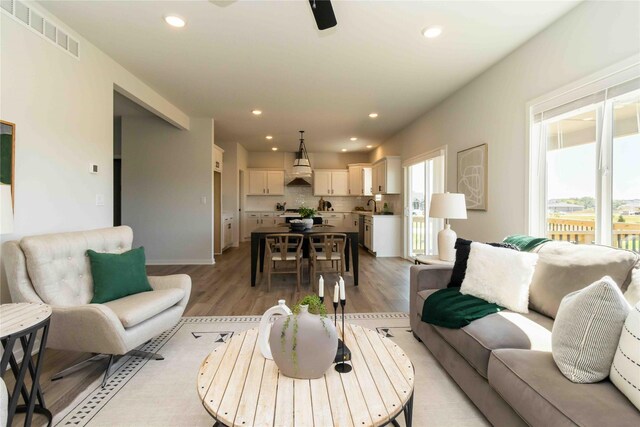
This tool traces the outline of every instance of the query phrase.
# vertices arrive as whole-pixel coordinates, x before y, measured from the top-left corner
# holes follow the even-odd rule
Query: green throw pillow
[[[93,282],[94,295],[90,303],[104,303],[118,299],[126,296],[148,291],[152,291],[146,273],[144,248],[140,247],[120,254],[99,253],[92,250],[86,250],[89,257]]]

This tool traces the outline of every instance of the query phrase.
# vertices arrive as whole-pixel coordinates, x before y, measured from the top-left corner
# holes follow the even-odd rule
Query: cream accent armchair
[[[153,291],[136,294],[103,304],[91,304],[93,288],[89,259],[86,254],[87,249],[105,253],[121,253],[132,249],[133,234],[130,227],[122,226],[96,230],[26,237],[19,241],[6,242],[3,246],[3,257],[12,301],[45,303],[51,306],[53,311],[47,347],[64,350],[93,353],[98,355],[53,377],[54,380],[83,367],[88,363],[106,355],[109,359],[103,382],[104,387],[114,359],[125,354],[162,360],[162,356],[135,349],[177,324],[186,307],[191,292],[191,279],[187,274],[148,278]]]

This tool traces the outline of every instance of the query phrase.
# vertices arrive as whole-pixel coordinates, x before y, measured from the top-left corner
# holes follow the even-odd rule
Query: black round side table
[[[0,304],[0,341],[4,350],[0,363],[0,376],[4,374],[9,365],[15,378],[15,386],[9,396],[7,426],[11,426],[15,413],[26,413],[24,425],[26,427],[31,425],[33,414],[37,413],[46,416],[48,420],[48,427],[52,422],[52,414],[46,407],[39,381],[46,344],[50,319],[52,311],[48,305],[31,303]],[[19,343],[22,351],[22,360],[19,364],[14,354],[15,343]],[[35,364],[32,355],[40,330],[41,332],[37,360]],[[25,384],[25,380],[27,373],[32,378],[30,387]],[[24,404],[18,404],[21,396]]]

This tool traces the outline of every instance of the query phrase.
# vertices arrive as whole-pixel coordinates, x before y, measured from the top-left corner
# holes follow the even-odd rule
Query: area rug
[[[215,422],[203,407],[196,390],[196,378],[201,362],[214,349],[227,341],[238,332],[259,326],[260,316],[227,316],[222,317],[185,317],[174,327],[145,345],[141,349],[162,354],[166,360],[160,361],[128,357],[121,358],[106,387],[102,390],[99,379],[63,411],[54,415],[54,426],[212,426]],[[423,345],[414,338],[409,328],[409,319],[406,313],[369,313],[344,315],[347,321],[372,329],[396,342],[409,356],[414,364],[416,373],[415,380],[414,426],[485,426],[489,424]]]

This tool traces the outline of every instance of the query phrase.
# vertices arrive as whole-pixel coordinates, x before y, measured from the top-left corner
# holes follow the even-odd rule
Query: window
[[[636,65],[577,89],[530,106],[529,199],[529,234],[584,244],[596,243],[610,245],[640,252],[640,77],[640,66]]]
[[[429,205],[432,193],[444,192],[444,149],[439,149],[425,155],[410,159],[403,163],[405,170],[405,257],[412,259],[419,255],[432,254],[437,253],[437,234],[443,227],[442,220],[428,218]]]

